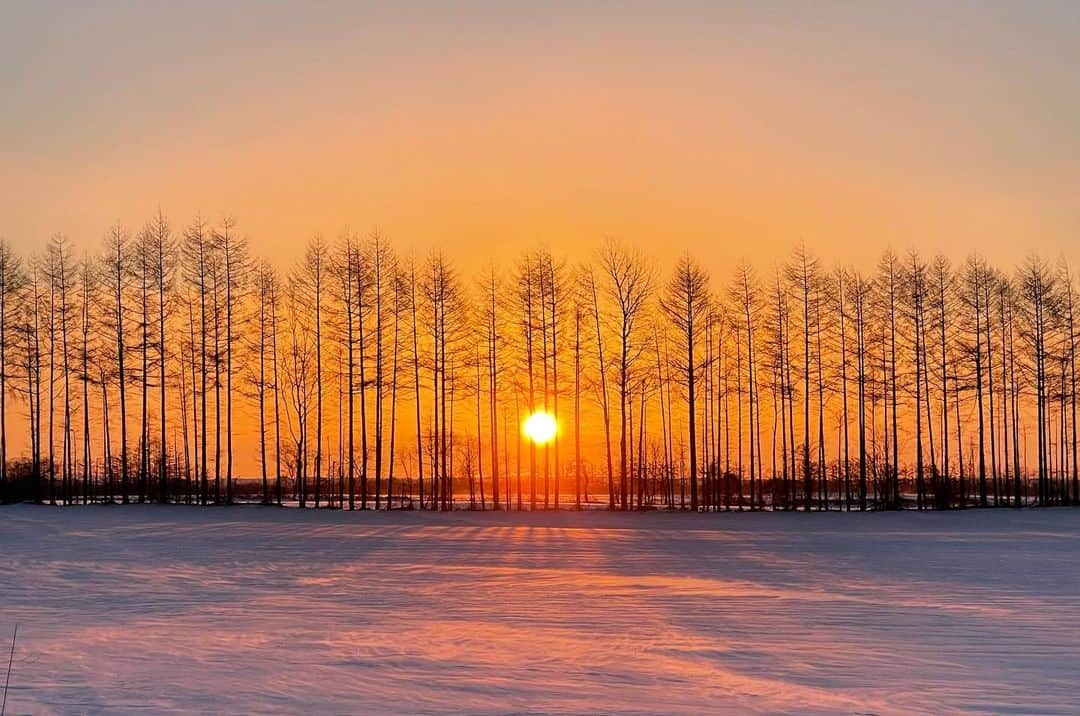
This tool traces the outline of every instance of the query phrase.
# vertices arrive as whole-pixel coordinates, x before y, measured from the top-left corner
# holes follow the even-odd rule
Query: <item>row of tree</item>
[[[422,260],[404,259],[381,236],[310,240],[302,258],[286,272],[257,259],[231,219],[212,226],[199,218],[177,231],[160,212],[133,236],[116,225],[97,251],[77,254],[68,238],[54,235],[40,254],[25,259],[0,242],[0,496],[56,503],[148,501],[227,504],[239,499],[320,507],[451,509],[466,501],[471,508],[532,509],[605,502],[610,509],[872,509],[1079,503],[1074,282],[1067,266],[1033,258],[1009,273],[975,255],[954,267],[946,258],[886,253],[872,272],[843,266],[827,269],[803,247],[767,275],[741,263],[722,287],[690,256],[682,256],[666,280],[640,252],[607,241],[587,263],[574,267],[543,249],[529,251],[507,272],[491,266],[468,282],[438,250]],[[538,409],[554,414],[561,428],[554,442],[540,447],[526,442],[517,426]],[[238,478],[234,457],[239,444],[259,471]],[[24,438],[13,452],[9,436]]]

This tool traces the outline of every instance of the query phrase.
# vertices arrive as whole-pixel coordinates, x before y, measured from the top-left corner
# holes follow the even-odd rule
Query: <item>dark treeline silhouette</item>
[[[0,495],[5,501],[227,504],[239,500],[351,509],[537,509],[605,505],[611,509],[763,510],[847,510],[1079,504],[1075,292],[1069,267],[1033,258],[1006,272],[975,255],[955,267],[944,257],[886,254],[870,272],[842,265],[827,269],[803,246],[766,276],[745,263],[719,278],[685,255],[669,276],[658,275],[648,257],[610,240],[578,267],[542,250],[527,251],[508,271],[491,266],[467,281],[440,251],[418,261],[399,257],[384,237],[347,234],[330,243],[316,236],[288,273],[257,259],[231,219],[212,225],[198,218],[178,230],[160,212],[135,234],[113,226],[97,250],[79,257],[66,236],[53,236],[39,254],[24,258],[0,242]],[[525,440],[517,426],[538,409],[554,414],[561,427],[555,440],[540,447]],[[237,475],[237,450],[257,456],[258,474]]]

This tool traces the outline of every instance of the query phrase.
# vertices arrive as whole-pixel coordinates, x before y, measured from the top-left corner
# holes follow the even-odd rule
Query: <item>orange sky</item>
[[[1072,3],[950,3],[948,8],[874,3],[732,3],[417,3],[360,6],[355,3],[178,5],[148,3],[5,3],[0,12],[0,156],[0,233],[28,252],[57,230],[92,243],[117,219],[136,226],[159,205],[179,224],[199,210],[211,218],[234,214],[258,251],[285,263],[311,234],[378,228],[401,248],[443,245],[462,265],[493,255],[508,259],[538,242],[577,257],[611,234],[665,259],[687,248],[717,271],[744,255],[765,269],[801,240],[826,258],[869,263],[883,247],[981,251],[1010,262],[1034,249],[1054,256],[1075,244],[1080,212],[1080,94],[1073,70],[1080,65],[1080,7]]]

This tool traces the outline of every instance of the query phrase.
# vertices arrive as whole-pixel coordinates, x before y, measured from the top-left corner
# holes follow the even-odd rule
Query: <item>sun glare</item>
[[[535,444],[542,445],[547,443],[554,439],[557,431],[557,423],[555,419],[551,414],[544,411],[537,411],[528,417],[523,424],[523,433]]]

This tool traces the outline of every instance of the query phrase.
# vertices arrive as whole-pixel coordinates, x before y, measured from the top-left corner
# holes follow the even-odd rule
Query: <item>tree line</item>
[[[239,500],[349,509],[538,509],[605,505],[611,509],[764,510],[846,510],[1080,504],[1078,473],[1075,282],[1067,264],[1033,257],[1005,271],[974,254],[955,266],[947,258],[885,252],[874,269],[826,266],[803,246],[767,273],[742,262],[718,279],[687,254],[664,276],[642,252],[609,240],[578,266],[542,248],[525,251],[515,264],[465,277],[440,250],[420,259],[399,255],[382,235],[313,238],[288,271],[258,258],[232,219],[174,227],[160,211],[138,231],[113,226],[94,250],[77,252],[69,238],[55,234],[37,255],[23,257],[0,241],[0,494],[4,501],[229,504]],[[552,443],[537,447],[518,427],[538,409],[553,414],[561,428]],[[255,458],[258,474],[237,475],[237,450]]]

